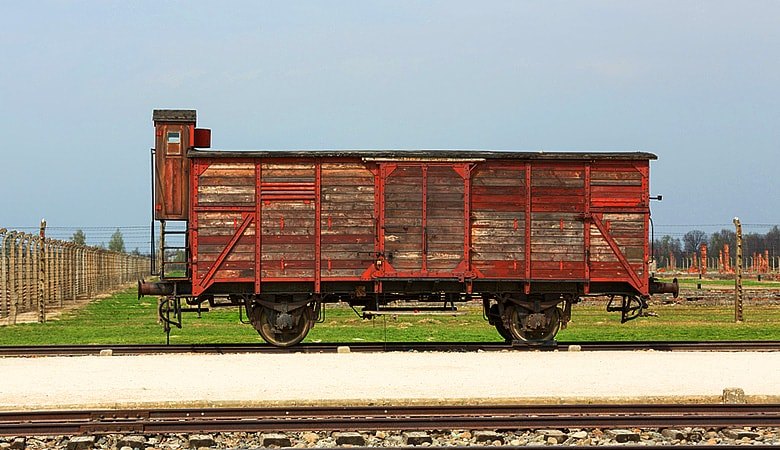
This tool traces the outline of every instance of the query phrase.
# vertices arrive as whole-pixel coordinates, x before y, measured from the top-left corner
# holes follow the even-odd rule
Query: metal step
[[[366,310],[362,311],[364,315],[424,315],[457,316],[467,314],[464,312],[460,312],[456,309],[444,308],[433,308],[429,307],[421,308],[391,307],[386,308],[380,308],[376,310]]]

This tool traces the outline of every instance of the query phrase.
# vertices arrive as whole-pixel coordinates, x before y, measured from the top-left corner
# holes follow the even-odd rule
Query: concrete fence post
[[[6,248],[6,243],[8,236],[7,229],[3,228],[0,231],[0,319],[8,316],[9,295],[8,286],[8,277],[9,273],[8,264],[8,260]]]
[[[68,244],[68,250],[70,273],[70,298],[73,303],[75,303],[77,299],[77,256],[76,258],[77,246],[73,243]]]
[[[736,247],[735,276],[735,315],[734,320],[737,324],[743,322],[743,295],[744,295],[742,282],[743,268],[743,257],[742,234],[742,229],[740,219],[736,216],[733,220],[736,230]]]
[[[18,245],[20,288],[20,299],[19,312],[26,312],[29,308],[30,297],[28,288],[29,282],[30,272],[28,267],[29,259],[27,255],[28,243],[30,235],[24,233],[20,235]]]
[[[53,266],[53,256],[52,243],[48,241],[44,243],[46,261],[45,266],[45,283],[46,289],[45,302],[51,303],[52,299],[54,295],[54,290],[53,286],[54,282],[52,270]]]
[[[64,302],[66,289],[65,270],[65,243],[62,241],[57,241],[58,247],[57,257],[58,261],[58,268],[59,290],[58,295],[59,303],[59,307],[63,308]]]
[[[40,224],[39,233],[39,237],[37,245],[38,267],[37,305],[38,309],[38,321],[42,323],[46,321],[45,292],[46,280],[46,258],[45,247],[46,239],[45,235],[46,227],[46,222],[44,218]]]
[[[16,242],[18,234],[16,231],[10,233],[9,249],[9,277],[10,281],[9,286],[9,308],[8,323],[12,324],[16,323],[18,300],[18,293],[17,289],[18,282],[17,278],[18,272],[16,253]]]
[[[24,244],[27,239],[25,233],[19,233],[16,250],[17,263],[18,279],[17,289],[18,287],[17,308],[17,314],[25,311],[26,305],[26,283],[27,285],[26,277],[27,273],[25,265],[25,253]]]

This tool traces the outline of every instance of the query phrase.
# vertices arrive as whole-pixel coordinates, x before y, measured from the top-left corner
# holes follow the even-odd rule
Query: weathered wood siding
[[[591,201],[593,206],[600,207],[636,207],[647,206],[643,199],[647,194],[647,187],[646,180],[643,184],[643,175],[640,169],[643,165],[646,170],[647,164],[631,163],[601,162],[592,164],[591,173]]]
[[[192,121],[159,117],[155,121],[156,132],[154,162],[155,168],[154,191],[155,195],[154,204],[154,218],[158,220],[187,220],[189,211],[189,175],[189,162],[185,156],[185,151],[189,146],[190,131],[194,124],[194,117]],[[168,134],[178,134],[178,139],[173,139],[169,143]]]
[[[238,160],[213,159],[199,162],[193,216],[197,240],[196,253],[197,280],[270,282],[287,281],[369,280],[373,277],[422,276],[459,278],[470,272],[488,279],[581,281],[589,279],[624,281],[632,277],[634,284],[641,284],[645,275],[648,194],[647,161],[541,161],[493,160],[473,163],[469,180],[463,180],[470,168],[469,163],[432,161],[367,163],[356,159],[295,160],[266,158]],[[374,265],[382,253],[387,264]],[[217,261],[223,260],[218,270],[211,270]],[[237,242],[229,251],[225,250],[233,240]],[[466,244],[470,257],[465,261]]]
[[[396,271],[417,272],[422,271],[422,242],[423,232],[422,225],[423,189],[422,166],[399,166],[386,177],[384,184],[384,252],[388,261]]]
[[[234,212],[198,212],[198,230],[197,279],[203,279],[212,267],[238,230],[243,221],[242,214]],[[251,281],[254,277],[254,248],[255,224],[251,223],[243,232],[234,246],[227,254],[219,268],[213,278],[225,280],[239,278]]]
[[[261,270],[262,278],[282,279],[313,279],[315,268],[315,169],[315,163],[297,163],[265,162],[260,165],[261,181],[260,195],[262,224],[261,249]]]
[[[601,220],[607,232],[617,245],[633,271],[641,278],[645,277],[644,268],[647,234],[647,214],[634,211],[636,208],[643,209],[648,207],[647,163],[598,162],[591,166],[591,205],[597,211],[604,210]],[[595,224],[590,224],[591,239],[590,254],[591,278],[629,277],[628,272]]]
[[[427,173],[426,200],[426,244],[425,249],[427,271],[432,272],[445,273],[453,271],[463,260],[464,235],[465,231],[465,213],[464,196],[465,184],[462,176],[449,166],[429,165],[426,169]]]
[[[374,203],[375,177],[361,162],[351,162],[335,163],[323,162],[321,168],[321,271],[323,280],[339,278],[359,278],[375,261],[375,244],[376,222],[374,216]]]
[[[250,162],[211,163],[198,177],[197,198],[197,206],[216,207],[242,207],[253,208],[255,196],[255,165]],[[240,211],[196,211],[196,224],[198,240],[197,254],[195,258],[197,265],[196,281],[204,278],[229,244],[244,221],[244,217]],[[255,225],[252,221],[246,228],[230,251],[226,254],[220,267],[213,275],[214,280],[230,280],[235,279],[250,280],[254,279],[255,241]]]
[[[603,215],[603,222],[610,237],[615,241],[635,273],[641,277],[644,269],[643,262],[645,257],[644,250],[645,243],[644,234],[644,214],[624,214],[614,213]],[[593,278],[625,277],[629,276],[627,271],[608,244],[601,233],[595,226],[591,224],[591,274]]]
[[[584,223],[583,216],[585,209],[585,165],[575,164],[563,163],[536,163],[532,165],[531,178],[531,279],[585,279]]]
[[[255,200],[255,165],[251,163],[216,163],[211,165],[199,176],[198,185],[198,206],[244,206],[253,207]]]
[[[471,254],[472,264],[485,278],[523,278],[525,273],[526,185],[525,165],[521,163],[510,163],[493,162],[480,164],[472,175],[471,192]]]

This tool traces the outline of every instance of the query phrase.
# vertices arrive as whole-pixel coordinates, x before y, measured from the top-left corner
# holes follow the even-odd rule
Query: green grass
[[[658,316],[641,318],[621,325],[618,314],[605,312],[603,304],[585,303],[574,306],[572,323],[558,334],[558,339],[579,341],[596,340],[761,340],[780,339],[780,306],[746,306],[744,310],[745,323],[733,324],[733,309],[728,306],[701,306],[694,304],[652,305],[651,310]],[[0,345],[165,343],[165,335],[156,320],[156,301],[152,298],[137,300],[133,289],[94,302],[79,310],[64,314],[60,319],[41,324],[23,324],[0,327]],[[497,332],[483,320],[480,307],[470,306],[460,309],[467,314],[458,316],[382,316],[370,321],[359,319],[352,310],[344,306],[326,305],[326,322],[315,325],[305,342],[408,341],[500,341]],[[184,315],[184,328],[172,330],[171,343],[258,343],[263,341],[250,325],[239,323],[237,309],[217,309],[203,314],[202,319],[191,313]]]
[[[682,278],[678,278],[678,282],[681,288],[695,288],[700,283],[703,288],[715,288],[719,289],[726,288],[733,288],[735,284],[734,279],[698,279],[698,277],[690,277]],[[755,279],[743,279],[743,287],[748,288],[755,288],[780,289],[780,281],[758,281]],[[663,278],[662,281],[671,282],[671,279]]]

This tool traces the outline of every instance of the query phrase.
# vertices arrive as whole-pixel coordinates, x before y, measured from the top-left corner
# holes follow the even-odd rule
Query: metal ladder
[[[173,221],[185,224],[185,230],[169,230],[166,225],[168,221],[164,220],[160,220],[160,236],[158,249],[159,253],[158,257],[153,257],[153,261],[158,263],[158,267],[153,268],[153,274],[158,275],[160,279],[181,278],[185,278],[189,276],[190,272],[190,259],[186,221]],[[179,245],[171,245],[168,238],[173,236],[184,236],[183,244]],[[183,260],[178,260],[175,255],[179,254],[180,250],[183,254]],[[172,260],[170,251],[174,251],[174,255]],[[184,267],[183,273],[178,269]]]

